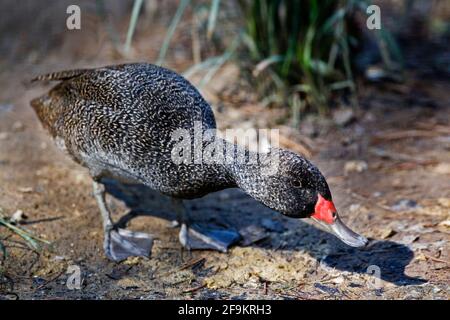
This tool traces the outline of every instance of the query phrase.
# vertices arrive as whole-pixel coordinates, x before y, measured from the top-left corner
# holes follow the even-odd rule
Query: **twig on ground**
[[[48,285],[48,284],[57,280],[61,275],[65,273],[65,270],[64,270],[60,272],[56,275],[56,276],[48,280],[36,288],[35,291],[37,291],[43,288]]]
[[[420,122],[415,125],[423,130],[425,130],[437,132],[444,134],[450,134],[450,129],[448,126],[440,124],[436,124],[435,122],[429,123],[431,122]]]
[[[201,264],[207,260],[201,256],[200,258],[192,259],[188,261],[181,266],[179,270],[184,270],[197,265]]]
[[[376,134],[373,138],[373,142],[379,142],[385,140],[397,140],[411,138],[432,138],[446,133],[440,131],[420,130],[393,130],[391,131],[387,131]],[[446,132],[449,134],[450,132]]]
[[[3,226],[9,229],[24,239],[29,247],[34,249],[38,249],[39,247],[39,242],[45,243],[46,244],[50,244],[50,242],[48,241],[35,236],[24,228],[21,228],[14,225],[4,216],[3,216],[1,208],[0,209],[0,226],[4,225]]]
[[[200,285],[199,286],[184,290],[183,293],[192,293],[197,291],[206,287],[206,283],[204,283]]]
[[[433,261],[447,264],[450,264],[450,262],[448,261],[437,258],[427,255],[422,252],[423,256],[428,259]]]
[[[410,155],[390,151],[378,148],[370,148],[369,151],[373,154],[382,158],[386,158],[399,161],[403,161],[412,162],[423,165],[428,165],[438,163],[438,161],[434,159],[428,159],[417,157]]]

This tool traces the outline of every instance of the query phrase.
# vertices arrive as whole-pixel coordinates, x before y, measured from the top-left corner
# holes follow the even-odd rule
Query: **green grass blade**
[[[379,31],[379,32],[381,40],[382,41],[384,42],[390,55],[395,59],[393,60],[401,65],[403,64],[403,56],[401,52],[401,50],[394,38],[390,32],[383,28]],[[388,67],[392,68],[392,61],[389,59],[388,61],[385,61],[388,65]],[[390,66],[388,62],[389,61],[391,65]]]
[[[192,66],[185,71],[184,71],[182,75],[187,78],[191,77],[194,74],[200,71],[211,67],[219,62],[221,58],[221,56],[217,56],[206,59],[200,63],[199,63]]]
[[[156,62],[157,65],[161,65],[164,61],[170,42],[172,38],[180,20],[186,8],[190,2],[190,0],[181,0],[181,1],[173,18],[168,29],[167,33],[161,48],[160,51],[158,58]]]
[[[334,25],[343,19],[345,18],[347,12],[346,11],[344,8],[341,8],[335,12],[332,16],[328,18],[322,26],[320,30],[320,33],[323,34],[327,33],[333,30]]]
[[[310,25],[306,33],[305,39],[305,43],[304,48],[302,52],[302,64],[303,64],[305,68],[309,69],[311,66],[312,55],[313,41],[315,33],[315,29],[313,25]]]
[[[125,53],[129,53],[131,46],[132,37],[133,37],[138,18],[140,10],[142,6],[143,2],[143,0],[135,0],[134,3],[131,16],[130,19],[130,23],[128,28],[126,40],[125,45]]]
[[[246,46],[249,51],[252,58],[252,59],[256,60],[260,60],[261,59],[261,55],[258,50],[258,48],[255,42],[254,38],[251,37],[248,33],[244,33],[242,37],[243,44]]]
[[[350,80],[347,80],[343,81],[335,82],[331,84],[330,84],[329,88],[331,89],[329,90],[339,90],[343,89],[348,88],[352,89],[354,87],[354,83]]]
[[[211,39],[214,32],[215,26],[216,26],[217,18],[219,10],[220,0],[213,0],[211,6],[210,12],[208,20],[207,33],[207,39]]]
[[[50,242],[43,239],[41,239],[33,235],[29,232],[20,228],[15,226],[2,217],[0,217],[0,224],[1,224],[8,228],[21,237],[25,240],[30,247],[34,249],[38,249],[39,247],[38,241],[46,244],[50,244]]]
[[[223,64],[229,60],[237,48],[240,42],[241,36],[239,35],[234,38],[234,39],[230,45],[224,53],[218,60],[216,64],[211,68],[201,81],[199,85],[200,89],[202,87],[211,80],[214,75],[220,68]]]
[[[253,75],[256,77],[265,69],[271,65],[277,63],[281,62],[284,60],[284,56],[280,55],[273,55],[263,60],[256,65],[253,71]]]

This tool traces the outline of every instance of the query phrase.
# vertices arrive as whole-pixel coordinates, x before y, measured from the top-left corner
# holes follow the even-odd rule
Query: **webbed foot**
[[[201,249],[206,250],[204,249],[216,250],[222,252],[227,252],[228,248],[233,244],[239,241],[240,237],[239,233],[233,230],[223,229],[218,229],[203,227],[196,225],[189,227],[185,224],[182,224],[179,236],[180,243],[188,250]]]
[[[104,248],[105,252],[108,258],[114,261],[118,262],[132,256],[139,256],[148,257],[150,256],[153,243],[153,237],[150,235],[145,233],[126,230],[126,229],[117,228],[105,231]]]

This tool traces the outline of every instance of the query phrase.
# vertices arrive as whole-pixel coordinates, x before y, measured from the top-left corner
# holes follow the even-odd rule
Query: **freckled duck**
[[[147,234],[114,227],[105,199],[105,187],[100,181],[105,177],[141,183],[173,198],[181,227],[179,235],[181,244],[187,248],[209,248],[224,251],[235,238],[233,234],[224,230],[195,230],[190,226],[183,200],[201,197],[209,193],[227,188],[237,187],[265,205],[287,216],[295,218],[312,218],[326,227],[349,246],[361,247],[366,245],[367,239],[351,231],[338,217],[326,180],[317,168],[304,158],[288,150],[273,148],[264,160],[246,164],[235,160],[210,163],[194,161],[177,163],[173,161],[172,154],[177,141],[173,139],[173,132],[182,128],[193,134],[195,123],[199,123],[203,131],[216,128],[214,115],[210,106],[190,83],[177,73],[161,67],[144,63],[134,63],[91,69],[85,69],[57,72],[36,77],[33,81],[60,81],[48,93],[31,101],[32,106],[43,125],[50,133],[58,146],[64,150],[78,163],[88,168],[93,180],[93,189],[103,220],[105,253],[111,260],[120,261],[129,256],[149,256],[154,238]],[[243,148],[216,136],[212,140],[219,142],[234,154]],[[276,157],[277,169],[274,174],[265,174],[271,169],[270,160]],[[253,153],[244,148],[244,153],[248,158]]]

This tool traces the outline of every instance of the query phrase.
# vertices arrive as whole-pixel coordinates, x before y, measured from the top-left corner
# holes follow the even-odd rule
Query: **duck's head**
[[[354,232],[345,225],[339,217],[335,206],[333,202],[329,187],[324,177],[317,167],[302,157],[292,152],[285,150],[278,150],[268,156],[264,162],[259,166],[260,173],[254,179],[245,179],[249,182],[239,186],[253,197],[272,209],[292,218],[311,218],[333,233],[346,244],[355,247],[364,247],[368,242],[366,238]]]

